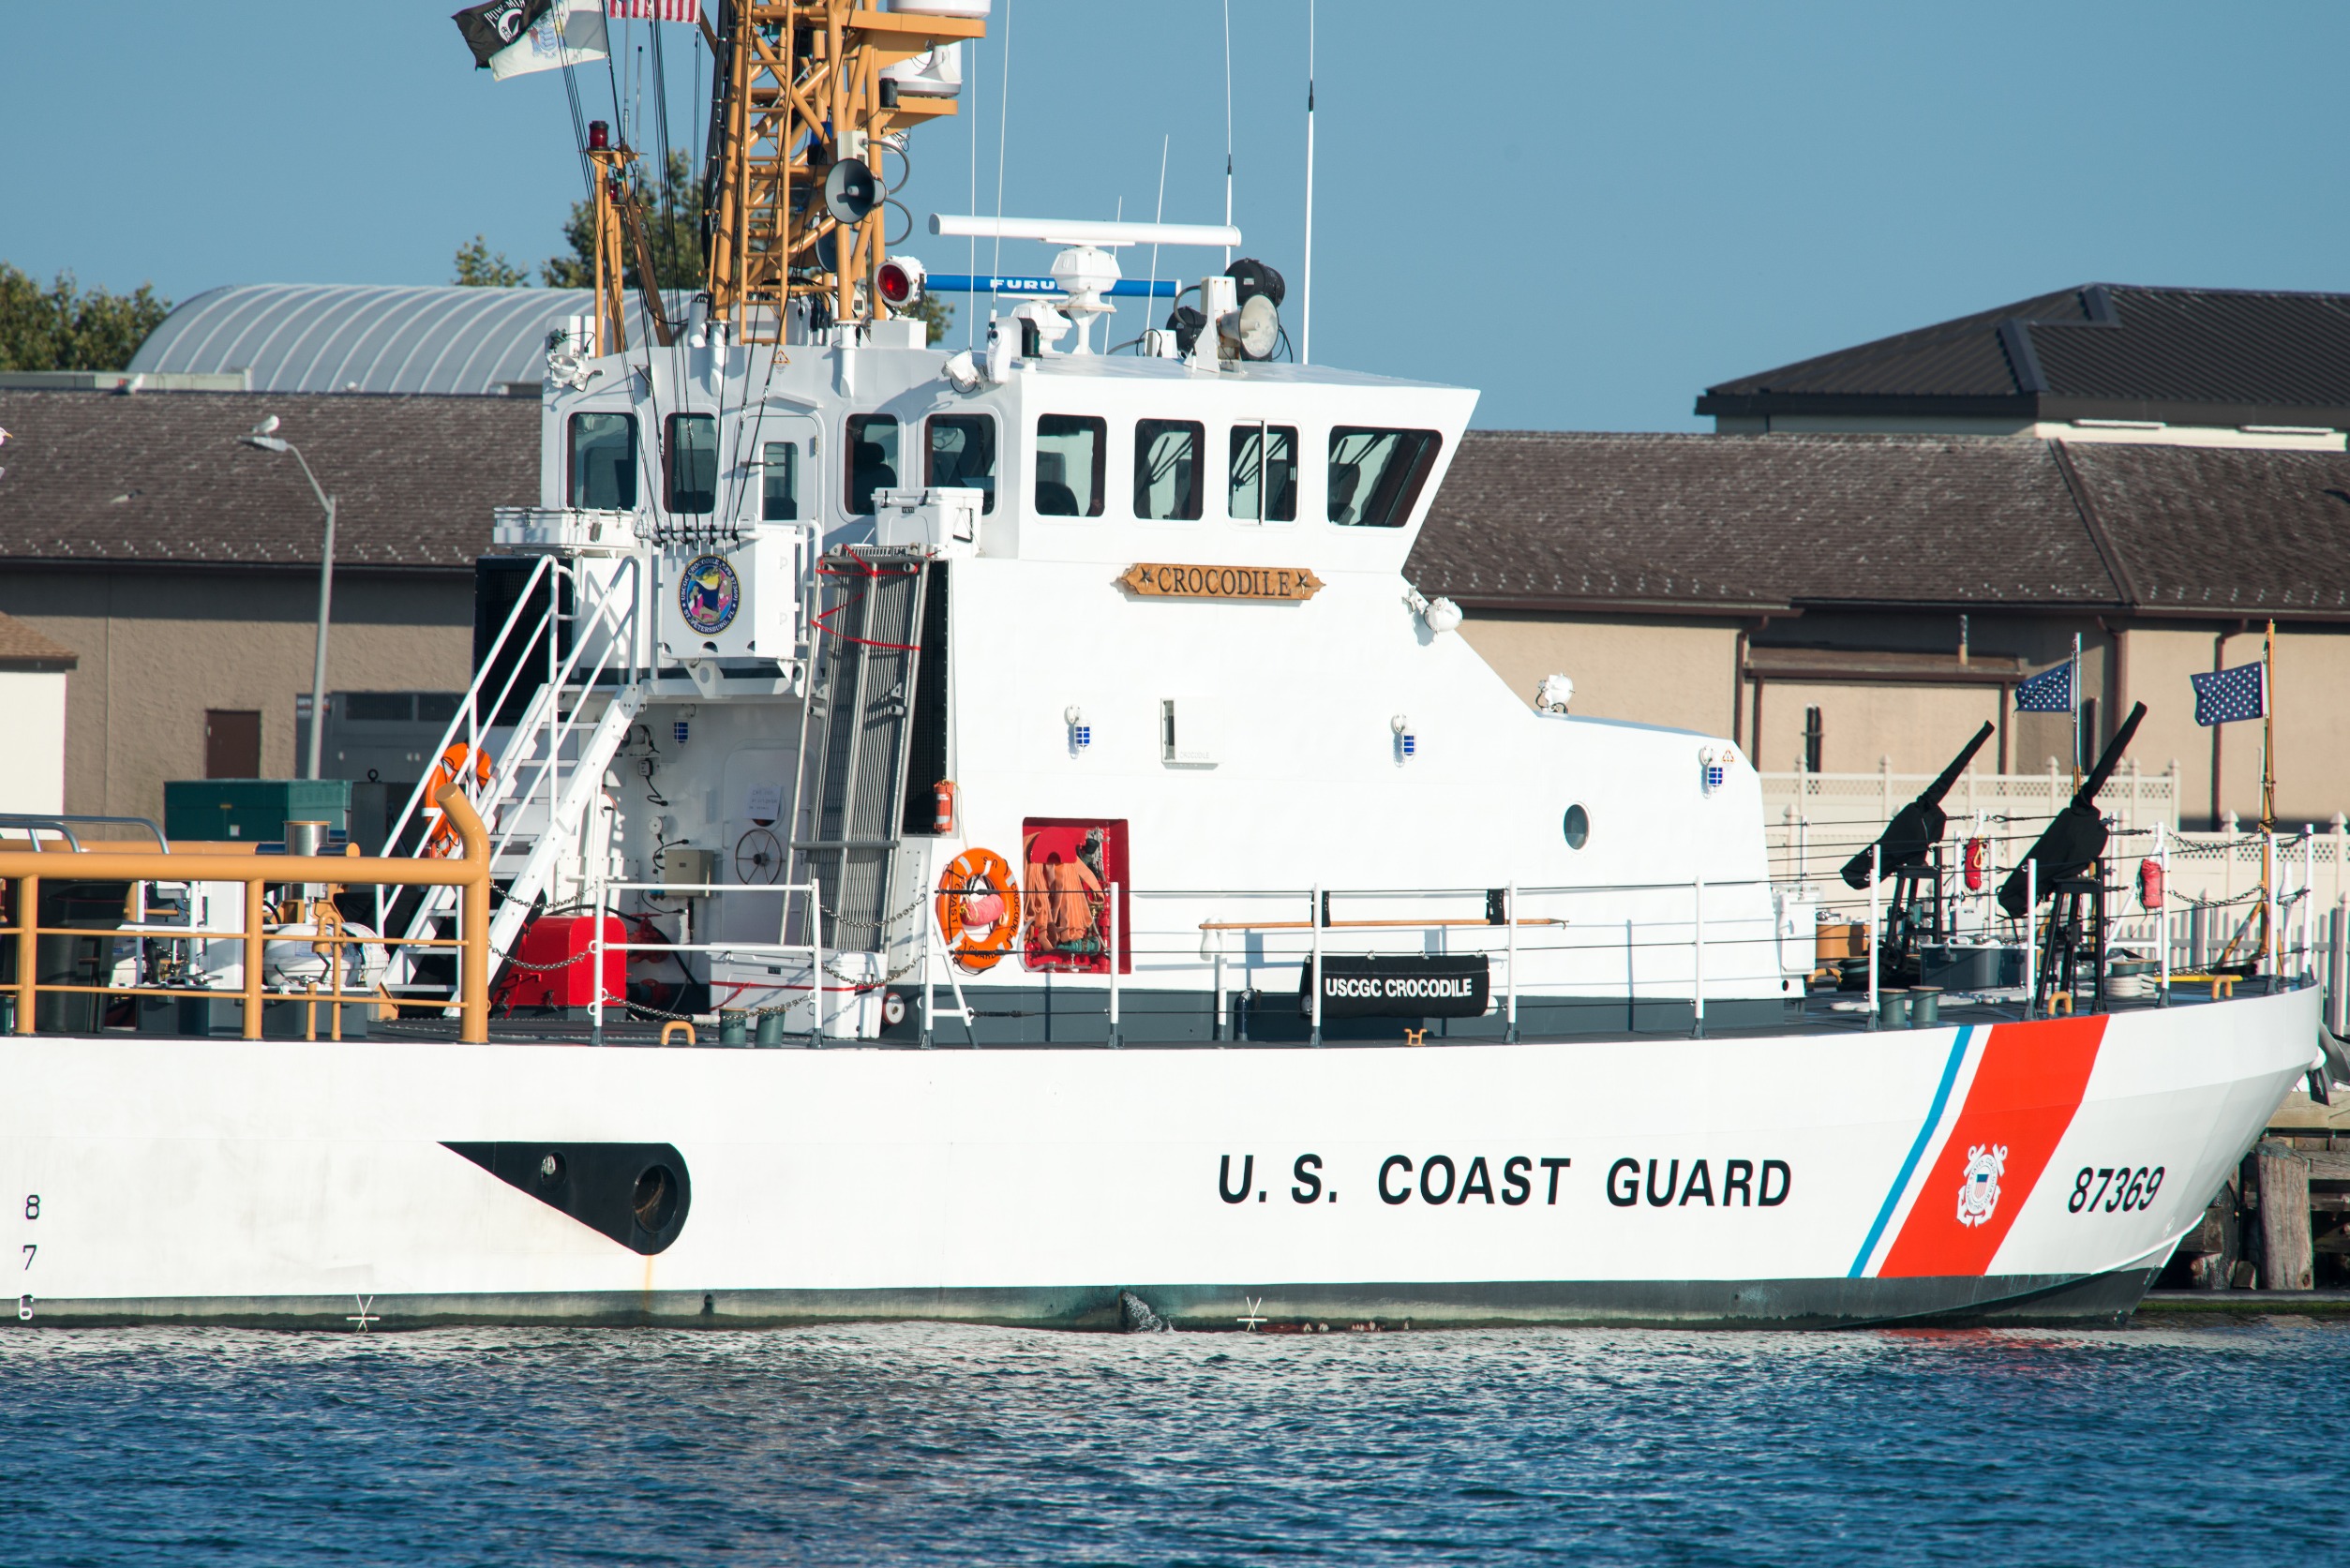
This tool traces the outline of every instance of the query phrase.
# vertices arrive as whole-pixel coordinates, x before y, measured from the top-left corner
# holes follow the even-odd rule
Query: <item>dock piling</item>
[[[2260,1287],[2269,1291],[2306,1291],[2313,1288],[2313,1257],[2310,1199],[2311,1163],[2288,1144],[2270,1140],[2257,1146],[2254,1157],[2261,1247]]]

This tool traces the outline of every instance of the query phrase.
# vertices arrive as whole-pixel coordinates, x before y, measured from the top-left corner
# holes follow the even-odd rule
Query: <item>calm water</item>
[[[323,1337],[216,1331],[0,1333],[0,1559],[12,1563],[1390,1562],[1437,1560],[1766,1563],[1840,1561],[2055,1563],[2341,1561],[2339,1456],[2350,1448],[2350,1326],[2276,1320],[2235,1325],[2073,1334],[1669,1335],[1594,1332],[1102,1337],[931,1326],[759,1334],[514,1331]]]

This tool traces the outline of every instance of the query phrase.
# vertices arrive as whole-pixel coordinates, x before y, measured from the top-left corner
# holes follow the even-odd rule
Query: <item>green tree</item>
[[[512,265],[502,252],[491,252],[483,234],[477,233],[472,240],[460,246],[456,252],[454,283],[459,286],[483,287],[528,287],[531,280],[526,270]]]
[[[0,370],[118,370],[126,367],[139,347],[171,311],[171,301],[157,298],[150,283],[127,294],[118,294],[101,288],[80,290],[71,272],[61,272],[47,289],[22,270],[0,261]]]
[[[660,290],[699,290],[704,275],[698,215],[701,201],[686,153],[672,152],[656,190],[640,182],[636,193],[647,217],[647,231]],[[548,259],[539,271],[549,288],[592,289],[595,276],[593,204],[585,198],[573,203],[563,231],[570,251]],[[635,246],[624,242],[621,247],[625,284],[635,288],[638,281]]]
[[[927,343],[935,345],[942,341],[950,328],[953,316],[953,306],[937,294],[925,292],[914,306],[899,314],[922,321],[927,328]]]

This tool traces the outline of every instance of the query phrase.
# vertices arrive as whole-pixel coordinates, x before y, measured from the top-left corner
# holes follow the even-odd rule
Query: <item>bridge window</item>
[[[572,507],[590,509],[632,510],[636,506],[636,432],[635,416],[621,412],[582,412],[572,415],[569,422],[569,497]]]
[[[1202,516],[1201,456],[1205,442],[1204,426],[1196,422],[1141,420],[1136,426],[1133,510],[1138,518],[1160,520],[1196,520]]]
[[[1406,523],[1441,445],[1441,437],[1434,431],[1340,426],[1330,433],[1327,513],[1330,522],[1348,526],[1398,527]]]
[[[716,478],[717,463],[715,420],[713,415],[679,413],[667,416],[665,447],[665,505],[673,514],[710,514],[716,510]]]
[[[876,492],[898,487],[898,420],[889,415],[854,415],[846,420],[848,511],[854,515],[872,514],[876,509]]]
[[[1231,433],[1228,515],[1235,520],[1258,522],[1288,522],[1295,520],[1297,433],[1294,427],[1250,424],[1235,426]]]
[[[1106,422],[1097,417],[1045,414],[1039,417],[1035,447],[1034,508],[1040,515],[1099,516],[1103,513],[1103,452],[1106,441]]]
[[[798,520],[797,443],[785,441],[763,443],[761,462],[761,516],[764,521]]]
[[[939,415],[928,420],[928,448],[925,486],[976,488],[983,492],[982,512],[992,514],[996,480],[995,420],[987,415]]]

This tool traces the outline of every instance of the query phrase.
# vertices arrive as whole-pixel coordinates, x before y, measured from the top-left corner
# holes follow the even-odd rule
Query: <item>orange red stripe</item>
[[[1877,1273],[1879,1277],[1983,1276],[2048,1164],[2081,1104],[2108,1020],[2100,1014],[2082,1017],[1994,1026],[1962,1109]],[[1976,1150],[2003,1150],[1997,1204],[1978,1224],[1963,1220],[1961,1202]]]

